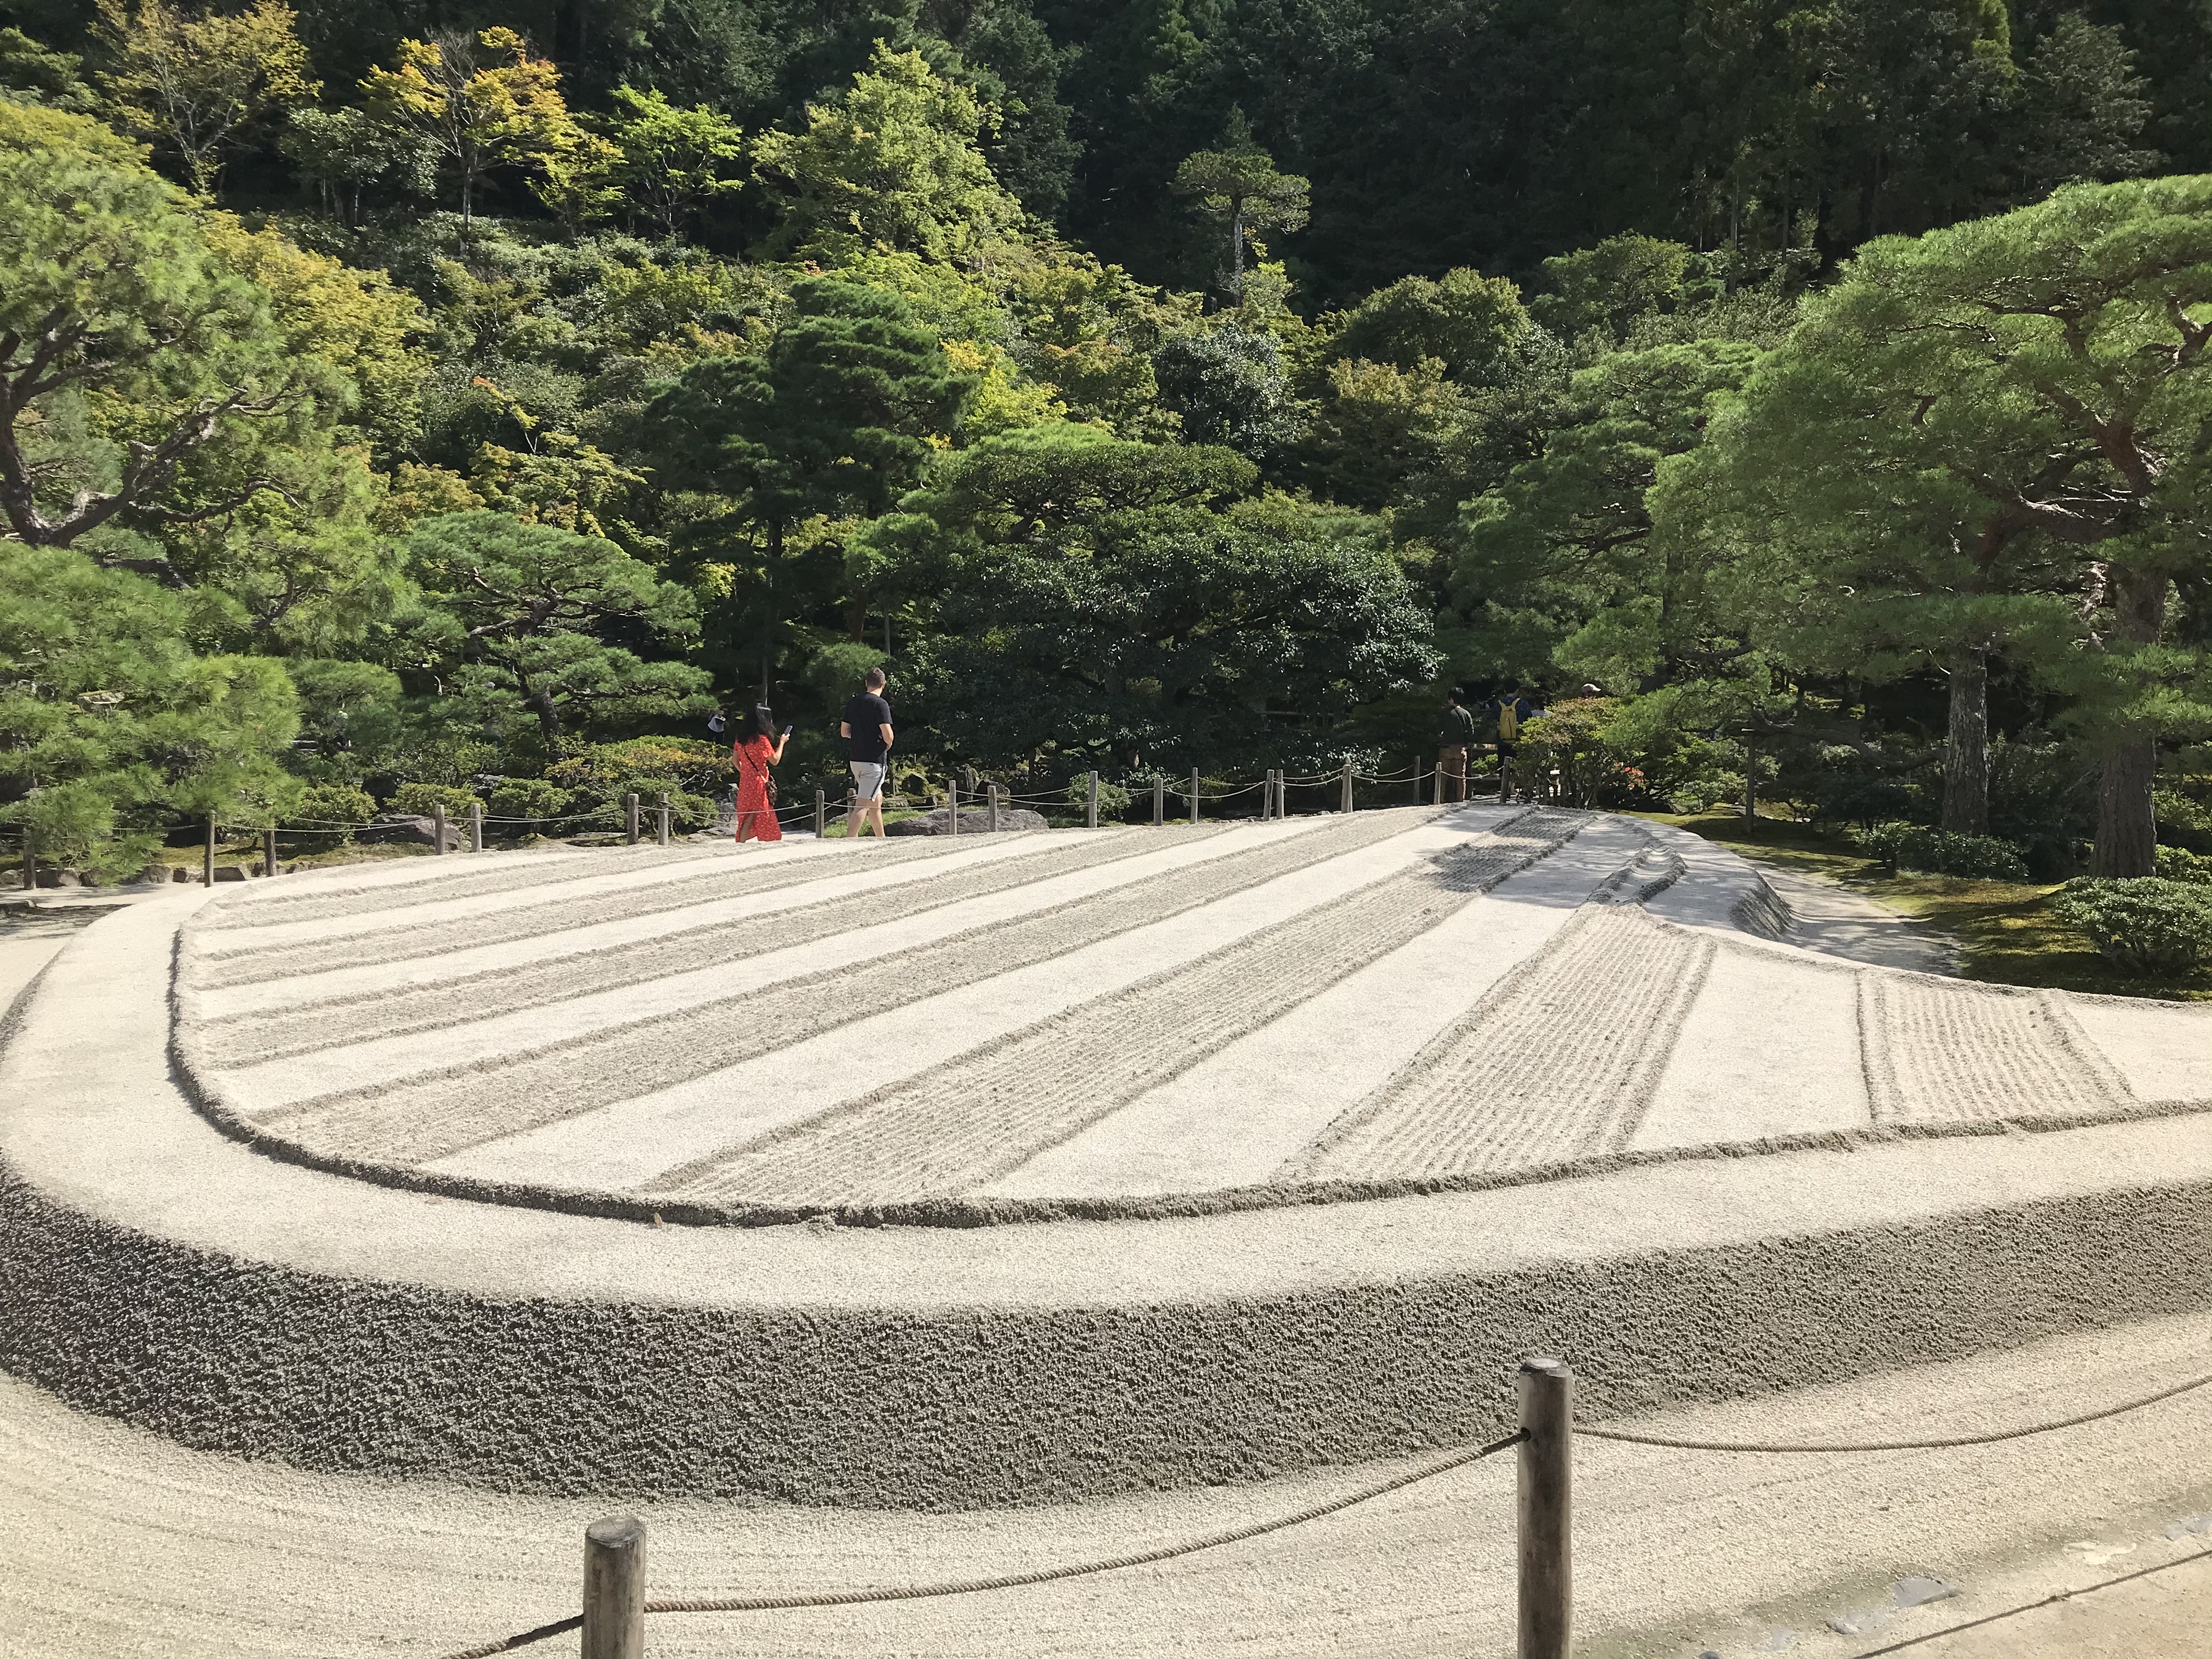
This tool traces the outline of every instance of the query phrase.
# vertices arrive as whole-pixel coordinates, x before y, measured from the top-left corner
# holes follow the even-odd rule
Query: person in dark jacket
[[[1475,715],[1465,706],[1466,695],[1463,690],[1455,686],[1447,693],[1446,702],[1438,721],[1437,784],[1436,798],[1438,804],[1463,802],[1466,799],[1469,752],[1478,737]]]

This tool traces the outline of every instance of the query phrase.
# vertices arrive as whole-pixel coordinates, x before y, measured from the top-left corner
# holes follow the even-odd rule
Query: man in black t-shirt
[[[854,839],[869,824],[877,838],[884,836],[882,791],[888,770],[888,757],[894,738],[890,708],[882,695],[887,679],[880,667],[870,669],[864,678],[864,690],[848,702],[841,716],[840,734],[848,743],[849,764],[855,783],[855,800],[846,823],[846,837]]]

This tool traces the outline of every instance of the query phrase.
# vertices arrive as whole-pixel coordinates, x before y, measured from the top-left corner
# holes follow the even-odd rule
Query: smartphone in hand
[[[787,725],[783,731],[782,734],[784,738],[787,738],[794,728],[790,725]]]

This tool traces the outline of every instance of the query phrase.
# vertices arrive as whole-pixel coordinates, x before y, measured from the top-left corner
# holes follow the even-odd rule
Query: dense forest
[[[118,875],[192,818],[330,826],[429,806],[603,824],[624,791],[670,789],[689,828],[728,779],[705,718],[764,699],[796,727],[785,792],[843,793],[836,712],[866,668],[888,667],[907,788],[964,773],[1041,793],[1098,770],[1114,803],[1153,778],[1410,769],[1431,760],[1443,689],[1535,691],[1534,763],[1581,802],[1686,811],[1765,796],[1829,823],[1929,825],[2047,876],[2172,873],[2212,851],[2212,9],[2201,0],[1843,0],[1815,10],[1705,0],[580,0],[431,5],[411,0],[0,0],[0,818],[45,860]]]

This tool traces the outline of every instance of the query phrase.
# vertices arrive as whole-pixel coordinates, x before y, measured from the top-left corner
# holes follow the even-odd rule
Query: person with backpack
[[[768,705],[757,705],[745,718],[732,748],[732,763],[739,775],[735,800],[735,841],[740,843],[750,838],[765,842],[781,841],[780,823],[774,808],[775,786],[771,769],[781,761],[790,734],[787,727],[781,738],[775,736],[772,712]]]
[[[1521,723],[1541,712],[1540,706],[1523,695],[1518,682],[1508,682],[1504,690],[1489,704],[1488,714],[1494,719],[1496,735],[1495,745],[1500,763],[1499,800],[1501,805],[1511,799],[1513,760],[1517,749]]]
[[[1437,786],[1435,798],[1438,804],[1464,802],[1467,798],[1469,754],[1477,739],[1478,726],[1473,712],[1464,706],[1467,693],[1456,685],[1448,691],[1444,708],[1438,722]]]

